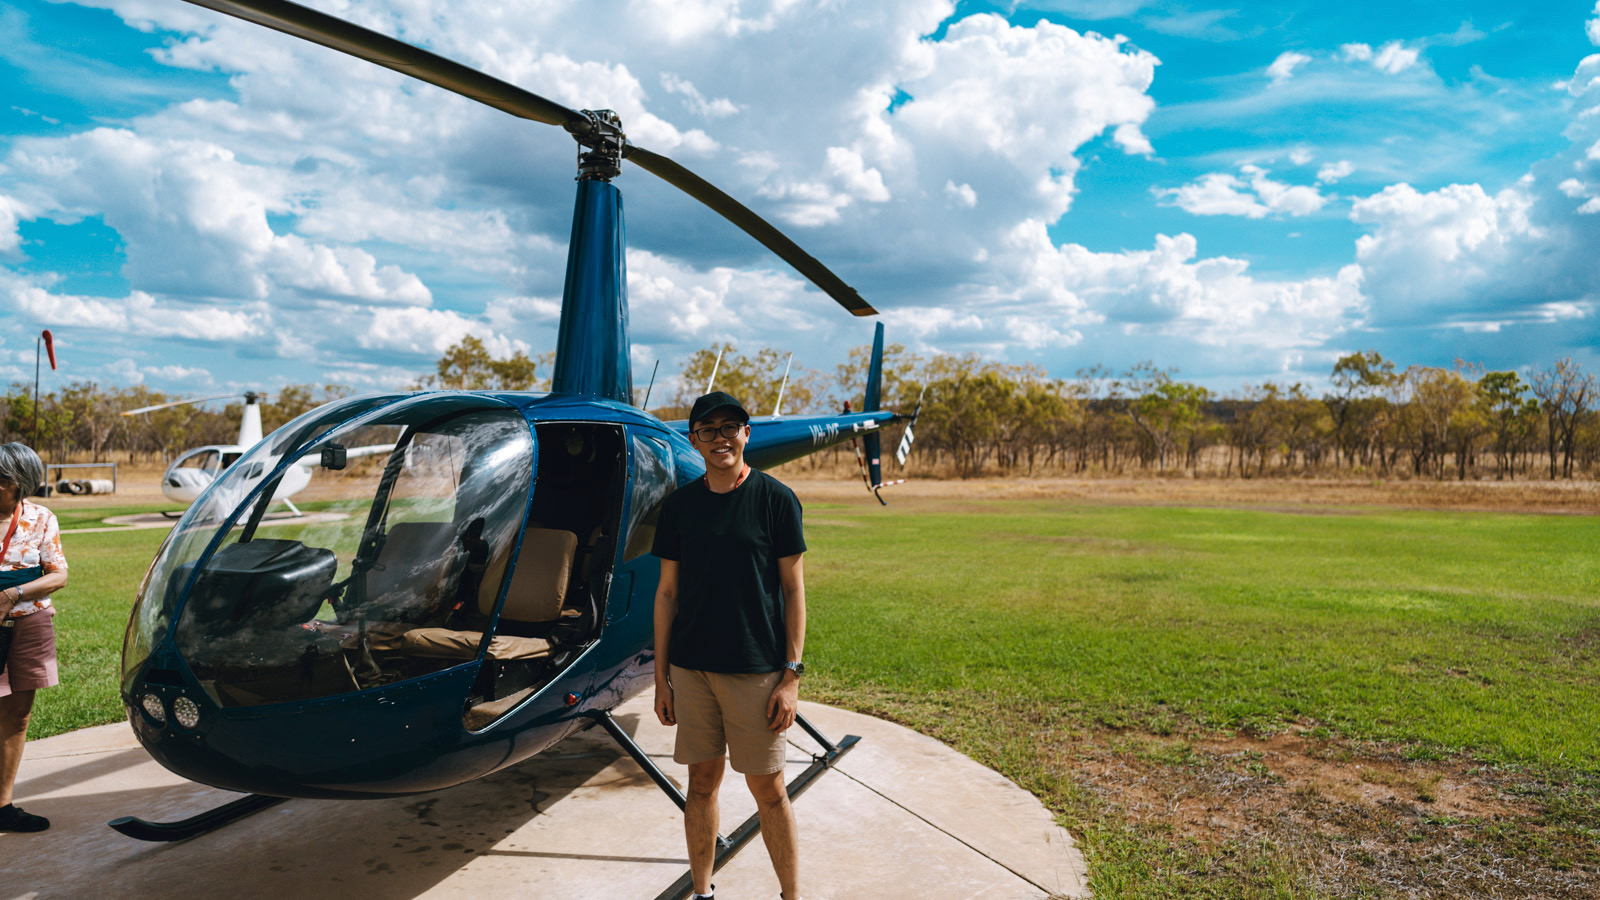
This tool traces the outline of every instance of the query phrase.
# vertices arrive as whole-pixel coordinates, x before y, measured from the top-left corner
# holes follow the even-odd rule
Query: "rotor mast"
[[[577,190],[551,391],[633,404],[631,358],[627,329],[627,294],[624,228],[621,193],[610,181],[621,173],[621,160],[628,146],[619,116],[613,110],[585,110],[565,126],[579,143]]]
[[[237,444],[243,448],[250,448],[262,440],[263,432],[260,403],[263,399],[262,395],[252,391],[247,391],[244,395],[245,404],[242,412],[240,428]]]

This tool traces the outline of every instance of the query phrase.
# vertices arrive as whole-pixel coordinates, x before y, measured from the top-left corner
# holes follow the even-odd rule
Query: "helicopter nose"
[[[356,694],[243,708],[222,707],[203,688],[178,672],[152,669],[137,679],[122,699],[137,739],[162,766],[191,780],[241,792],[304,797],[365,796],[412,793],[447,787],[491,770],[508,750],[492,740],[471,748],[458,747],[462,734],[461,703],[477,670],[466,666],[429,677]]]

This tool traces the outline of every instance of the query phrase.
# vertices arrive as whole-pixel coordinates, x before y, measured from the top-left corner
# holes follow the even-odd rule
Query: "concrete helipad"
[[[41,835],[0,834],[0,898],[272,898],[310,897],[637,898],[652,900],[687,870],[679,811],[601,729],[592,729],[518,766],[466,785],[416,797],[366,801],[292,800],[195,839],[172,844],[144,844],[109,830],[105,821],[126,814],[161,821],[182,818],[238,796],[180,780],[150,760],[124,723],[93,728],[27,744],[16,794],[25,809],[51,817],[54,827]],[[805,702],[802,712],[832,740],[852,732],[864,740],[795,802],[802,837],[803,897],[809,900],[872,898],[1030,898],[1087,896],[1082,859],[1067,834],[1035,798],[1000,776],[925,736],[870,717]],[[719,898],[776,898],[779,890],[760,841],[754,840],[715,876]],[[674,780],[684,783],[684,769],[670,761],[672,732],[655,721],[648,694],[621,707],[617,719]],[[755,809],[739,777],[730,771],[722,794],[722,830],[729,833]],[[791,731],[790,777],[805,768],[815,747],[798,728]]]

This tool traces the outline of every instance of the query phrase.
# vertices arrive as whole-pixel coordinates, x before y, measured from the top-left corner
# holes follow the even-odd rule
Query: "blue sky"
[[[1532,372],[1569,355],[1596,369],[1600,155],[1600,11],[1587,4],[1270,4],[1221,7],[1135,0],[1058,0],[1010,5],[911,0],[851,5],[794,0],[578,0],[468,4],[318,0],[318,7],[420,44],[575,107],[619,109],[634,141],[675,158],[751,205],[864,292],[898,340],[922,352],[973,352],[1066,376],[1096,363],[1120,370],[1147,359],[1222,391],[1265,381],[1322,383],[1337,356],[1373,347],[1403,365],[1471,362]],[[56,331],[65,368],[52,377],[198,393],[312,382],[381,389],[403,386],[467,333],[502,353],[551,347],[572,201],[572,144],[558,130],[517,121],[423,85],[174,0],[20,1],[0,10],[0,378],[31,378],[33,334]],[[716,340],[796,351],[798,363],[827,370],[870,334],[735,230],[642,172],[625,172],[635,369],[642,380]]]

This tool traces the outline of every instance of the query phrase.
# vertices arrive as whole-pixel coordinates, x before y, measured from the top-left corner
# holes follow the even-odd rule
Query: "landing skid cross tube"
[[[282,802],[285,798],[256,794],[252,794],[187,818],[173,822],[152,822],[132,816],[119,817],[108,822],[109,827],[129,837],[150,842],[173,842],[204,834],[244,817]]]
[[[796,714],[796,723],[824,748],[824,754],[813,754],[811,764],[787,785],[787,794],[792,801],[824,772],[861,740],[859,736],[847,735],[836,744],[828,740],[805,717]],[[682,811],[686,802],[683,794],[607,712],[600,712],[594,716]],[[713,865],[713,872],[717,871],[746,843],[760,831],[759,814],[753,814],[728,837],[718,836],[718,846]],[[687,872],[659,895],[655,900],[681,900],[690,894],[693,886],[691,874]]]

